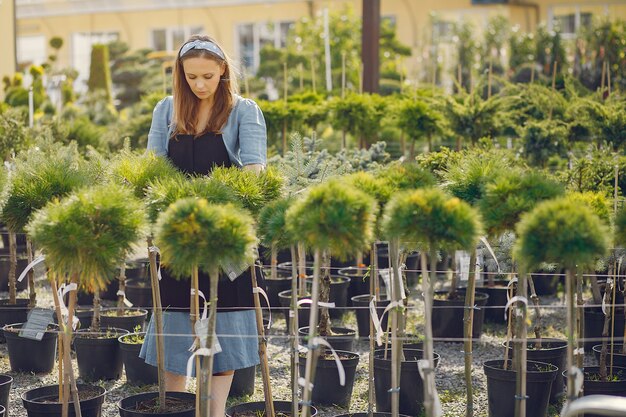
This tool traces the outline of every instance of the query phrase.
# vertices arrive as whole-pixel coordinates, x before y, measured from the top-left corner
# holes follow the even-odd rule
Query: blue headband
[[[225,56],[221,49],[214,43],[210,41],[198,40],[193,40],[183,45],[180,50],[179,54],[180,58],[193,49],[201,49],[206,50],[216,55],[222,59],[222,60],[226,60]]]

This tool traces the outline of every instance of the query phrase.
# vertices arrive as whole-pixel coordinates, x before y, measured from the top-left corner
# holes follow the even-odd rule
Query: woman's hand
[[[265,167],[264,166],[263,164],[249,164],[251,165],[247,165],[243,166],[243,169],[253,171],[258,174],[259,173],[263,171]]]

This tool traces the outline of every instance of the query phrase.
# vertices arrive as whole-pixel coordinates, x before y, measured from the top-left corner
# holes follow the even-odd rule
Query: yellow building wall
[[[0,60],[0,78],[13,75],[16,68],[15,40],[14,27],[14,9],[13,0],[0,0],[0,49],[2,52],[2,57]],[[0,88],[0,100],[4,100],[4,92],[3,88]]]
[[[351,4],[357,14],[361,14],[362,0],[269,0],[264,3],[235,1],[233,6],[224,1],[213,7],[175,8],[152,10],[89,13],[84,6],[89,1],[61,0],[43,0],[43,5],[38,6],[40,10],[54,10],[57,15],[42,17],[19,18],[17,30],[19,36],[44,35],[47,41],[53,36],[61,36],[65,41],[65,46],[61,49],[58,63],[61,67],[71,65],[72,44],[72,33],[118,32],[121,40],[127,42],[131,49],[151,47],[151,30],[156,28],[202,26],[205,32],[215,37],[231,55],[237,56],[236,29],[237,24],[260,22],[294,21],[311,13],[317,13],[327,7],[333,12]],[[508,18],[512,25],[519,25],[522,30],[531,31],[536,27],[537,20],[546,21],[550,16],[589,11],[596,15],[626,18],[626,0],[535,0],[536,8],[514,4],[500,5],[472,5],[470,0],[439,0],[435,2],[422,0],[381,0],[381,12],[383,16],[393,16],[396,21],[399,40],[413,48],[414,61],[418,61],[428,48],[432,31],[432,16],[445,21],[455,22],[461,19],[474,23],[478,40],[482,35],[482,30],[491,16],[502,15]],[[60,9],[74,10],[73,14],[61,14]],[[0,30],[6,30],[7,25],[1,24]],[[4,9],[8,2],[2,1]],[[148,0],[141,4],[151,4]],[[132,5],[132,0],[126,3]]]

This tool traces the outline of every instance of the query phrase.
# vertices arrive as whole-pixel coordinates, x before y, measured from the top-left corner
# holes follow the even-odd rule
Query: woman
[[[192,36],[179,50],[173,70],[173,95],[162,100],[156,105],[148,138],[148,150],[167,157],[182,171],[191,175],[208,175],[215,166],[236,166],[259,172],[265,168],[267,139],[265,122],[262,113],[254,101],[238,96],[236,78],[231,61],[217,42],[206,36]],[[220,277],[218,296],[218,310],[216,332],[222,352],[215,354],[211,398],[211,416],[224,415],[226,401],[235,370],[259,364],[257,334],[250,274],[249,270],[233,281],[226,277]],[[163,269],[160,283],[162,304],[164,309],[165,383],[167,391],[184,391],[187,359],[192,355],[188,350],[193,342],[189,313],[190,295],[190,280],[176,280]],[[151,320],[148,330],[148,335],[139,355],[148,363],[156,367],[156,344]],[[209,298],[209,280],[207,275],[201,273],[199,279],[201,291]]]

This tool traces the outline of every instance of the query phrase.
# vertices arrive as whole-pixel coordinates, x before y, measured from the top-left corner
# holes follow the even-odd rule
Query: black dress
[[[168,157],[177,168],[188,175],[209,175],[215,166],[231,167],[231,162],[221,134],[213,133],[206,133],[198,137],[191,135],[178,135],[174,138],[170,139],[168,147]],[[232,282],[224,273],[220,273],[220,278],[218,286],[218,311],[233,311],[254,308],[250,268],[241,275]],[[191,281],[189,277],[176,280],[164,266],[161,270],[162,278],[160,285],[162,307],[170,311],[183,311],[188,312],[190,308],[190,295]],[[209,300],[209,275],[199,270],[199,288]],[[264,287],[264,282],[260,265],[256,264],[256,276],[258,285]]]

